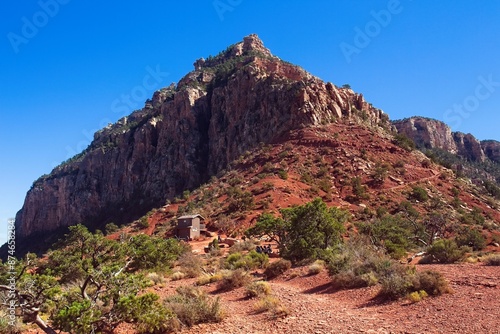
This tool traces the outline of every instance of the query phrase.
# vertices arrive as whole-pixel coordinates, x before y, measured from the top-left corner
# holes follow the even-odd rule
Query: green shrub
[[[456,238],[456,242],[458,246],[467,246],[471,247],[474,251],[478,251],[484,249],[486,245],[486,241],[485,237],[481,233],[481,232],[476,229],[471,229],[465,228],[467,229],[462,230]]]
[[[384,182],[387,177],[388,173],[388,165],[386,164],[377,164],[377,165],[373,173],[372,172],[372,177],[374,185],[379,186],[381,186]]]
[[[260,268],[265,268],[269,262],[268,255],[263,253],[257,253],[254,249],[244,256],[242,253],[233,253],[229,255],[226,259],[224,263],[224,268],[229,269],[237,269],[241,268],[246,270],[250,270]]]
[[[485,219],[482,214],[482,210],[476,207],[474,207],[472,211],[467,213],[463,214],[460,219],[462,223],[470,225],[476,225],[483,226],[485,223]]]
[[[394,136],[394,138],[393,143],[406,150],[407,151],[412,151],[416,146],[413,140],[406,136],[406,135],[399,133]]]
[[[250,283],[246,288],[245,295],[246,297],[251,298],[268,295],[271,293],[271,288],[268,282],[262,281],[257,281]]]
[[[109,235],[117,231],[118,231],[119,227],[115,224],[111,222],[111,223],[106,224],[105,229],[105,234],[108,235]]]
[[[410,198],[422,202],[424,202],[428,200],[428,195],[427,191],[424,188],[416,186],[412,188],[412,193],[410,194]]]
[[[3,311],[0,311],[0,333],[9,334],[18,334],[23,332],[22,327],[16,320],[15,324],[12,326],[9,322],[9,321],[7,313]]]
[[[281,169],[281,170],[278,171],[278,175],[281,179],[286,180],[288,179],[288,175],[287,171]]]
[[[276,262],[272,263],[268,266],[264,272],[264,274],[268,280],[276,277],[282,274],[291,268],[291,263],[289,260],[281,259]]]
[[[357,177],[351,178],[352,196],[351,200],[357,202],[369,198],[369,193],[368,195],[366,186],[362,185],[361,180],[361,178]]]
[[[457,243],[453,240],[449,239],[442,239],[436,241],[428,248],[427,253],[427,257],[429,257],[434,261],[440,263],[452,263],[456,262],[464,258],[466,252],[470,250],[469,248],[464,246],[458,247]]]
[[[383,246],[391,257],[395,259],[400,259],[406,254],[406,250],[415,245],[410,241],[415,234],[415,226],[408,221],[399,216],[394,216],[386,215],[372,222],[364,223],[356,223],[360,233],[369,236],[373,243],[378,246]]]
[[[148,228],[149,226],[148,218],[145,216],[143,217],[142,217],[138,220],[137,225],[139,228],[144,229]]]

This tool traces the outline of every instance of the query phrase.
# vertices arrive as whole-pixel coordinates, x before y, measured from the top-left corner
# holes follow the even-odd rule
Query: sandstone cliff
[[[361,94],[323,82],[305,71],[272,55],[255,35],[250,35],[217,56],[196,61],[194,70],[181,79],[178,84],[157,91],[142,109],[97,132],[91,145],[83,152],[36,181],[28,192],[23,207],[16,216],[16,232],[21,242],[30,236],[43,234],[80,222],[96,226],[112,221],[117,223],[130,221],[188,189],[198,186],[223,169],[238,156],[262,142],[271,142],[293,129],[333,122],[341,118],[361,119],[371,125],[389,127],[388,118],[382,111],[365,102]]]
[[[432,148],[439,148],[447,151],[451,153],[458,153],[456,144],[450,128],[445,123],[432,119],[420,117],[412,117],[407,119],[395,121],[393,123],[399,132],[404,134],[413,140],[419,147]]]
[[[452,132],[448,125],[440,121],[422,117],[412,117],[406,119],[393,121],[394,125],[399,132],[404,134],[415,141],[416,145],[422,148],[438,148],[458,155],[468,160],[481,162],[489,159],[496,162],[500,162],[500,142],[492,140],[479,141],[471,134],[466,134],[459,132]]]

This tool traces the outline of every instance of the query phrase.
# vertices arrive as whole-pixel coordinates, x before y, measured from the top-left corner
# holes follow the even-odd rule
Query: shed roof
[[[199,217],[203,220],[205,220],[205,218],[199,214],[195,214],[193,215],[187,215],[181,216],[177,218],[178,220],[183,219],[192,219],[198,217]]]

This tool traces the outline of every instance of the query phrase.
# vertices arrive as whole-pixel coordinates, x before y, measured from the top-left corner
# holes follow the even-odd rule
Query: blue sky
[[[141,107],[153,91],[176,81],[193,68],[192,64],[198,58],[216,54],[251,33],[257,33],[275,55],[303,67],[314,75],[338,85],[349,83],[355,91],[363,93],[366,99],[389,114],[392,119],[421,115],[445,121],[455,130],[472,133],[479,139],[500,139],[498,128],[500,117],[500,2],[495,0],[475,1],[388,0],[342,1],[321,0],[315,1],[214,0],[202,1],[134,1],[28,0],[6,2],[0,16],[0,242],[5,241],[7,222],[22,206],[25,195],[34,180],[87,146],[96,130]]]

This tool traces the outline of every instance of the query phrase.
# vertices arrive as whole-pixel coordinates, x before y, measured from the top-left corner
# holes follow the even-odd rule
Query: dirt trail
[[[432,269],[442,272],[449,281],[454,293],[435,298],[428,298],[421,302],[412,304],[405,300],[388,303],[376,303],[373,299],[377,292],[378,287],[341,291],[332,291],[329,278],[325,271],[315,276],[305,276],[305,268],[296,268],[281,279],[270,281],[273,292],[288,310],[290,314],[283,318],[273,319],[267,314],[255,314],[254,309],[255,300],[247,300],[243,298],[244,290],[240,289],[222,294],[215,294],[222,299],[229,316],[220,324],[203,324],[182,332],[206,334],[225,333],[257,334],[264,333],[301,333],[316,334],[339,333],[487,333],[500,333],[500,268],[473,264],[458,264],[456,265],[440,265],[418,266],[418,270]]]

